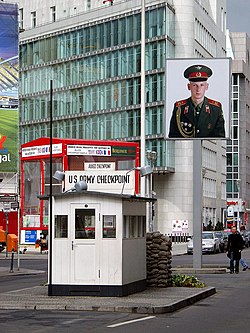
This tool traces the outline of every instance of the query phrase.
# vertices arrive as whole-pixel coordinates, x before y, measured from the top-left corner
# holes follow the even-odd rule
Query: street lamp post
[[[153,221],[153,204],[152,202],[148,202],[147,205],[147,226],[148,232],[153,232],[154,228]],[[152,169],[153,170],[155,162],[157,158],[157,154],[155,151],[147,150],[146,155],[146,157]],[[150,199],[151,198],[153,197],[153,173],[152,173],[149,175],[148,182],[147,194]]]
[[[238,200],[237,205],[237,222],[236,227],[237,225],[237,230],[240,231],[240,205],[239,206],[240,198],[240,189],[241,179],[237,179],[236,181],[237,193],[237,202]]]
[[[202,190],[202,140],[193,140],[193,268],[202,268],[202,221],[201,223],[202,217],[202,195],[203,197]]]

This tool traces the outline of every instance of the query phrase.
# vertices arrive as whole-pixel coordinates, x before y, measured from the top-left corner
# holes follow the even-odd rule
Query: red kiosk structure
[[[120,193],[128,191],[124,185],[125,182],[130,182],[129,190],[131,191],[131,180],[133,193],[138,195],[139,189],[139,175],[135,170],[139,165],[140,156],[139,143],[131,142],[70,139],[52,138],[52,166],[53,174],[59,170],[65,173],[65,181],[61,183],[54,179],[52,184],[53,194],[69,190],[79,180],[84,179],[92,190]],[[39,197],[48,195],[50,186],[50,138],[43,137],[21,145],[20,160],[20,231],[43,231],[46,233],[48,229],[48,200],[39,200]],[[127,179],[129,174],[130,180]]]

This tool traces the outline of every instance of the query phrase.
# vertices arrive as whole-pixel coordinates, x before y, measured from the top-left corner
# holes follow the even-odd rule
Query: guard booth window
[[[144,216],[124,216],[123,223],[123,238],[136,238],[145,237],[146,231],[146,217]]]
[[[68,215],[55,215],[55,238],[67,238],[68,236]]]
[[[116,216],[114,215],[103,215],[103,238],[116,238]]]
[[[95,239],[95,209],[76,209],[75,212],[75,239]]]

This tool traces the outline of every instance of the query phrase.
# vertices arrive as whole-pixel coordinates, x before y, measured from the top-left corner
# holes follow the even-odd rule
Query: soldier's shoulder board
[[[187,101],[185,98],[184,100],[178,101],[174,104],[176,105],[174,106],[179,107],[186,104],[187,102]]]
[[[217,101],[210,99],[208,99],[208,103],[215,106],[220,107],[221,107],[221,103]]]

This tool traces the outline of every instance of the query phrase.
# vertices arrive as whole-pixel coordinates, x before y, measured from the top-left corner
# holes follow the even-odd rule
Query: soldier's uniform
[[[179,101],[175,103],[173,112],[172,117],[170,123],[170,127],[169,138],[193,138],[198,137],[223,138],[225,137],[224,120],[221,103],[205,97],[202,105],[199,111],[196,110],[191,98]]]
[[[225,128],[223,113],[221,103],[205,97],[201,105],[195,106],[190,96],[189,98],[179,101],[175,103],[170,123],[169,138],[225,138]],[[184,77],[188,79],[190,82],[205,81],[212,75],[212,71],[209,67],[202,65],[195,65],[187,68],[184,73]]]

